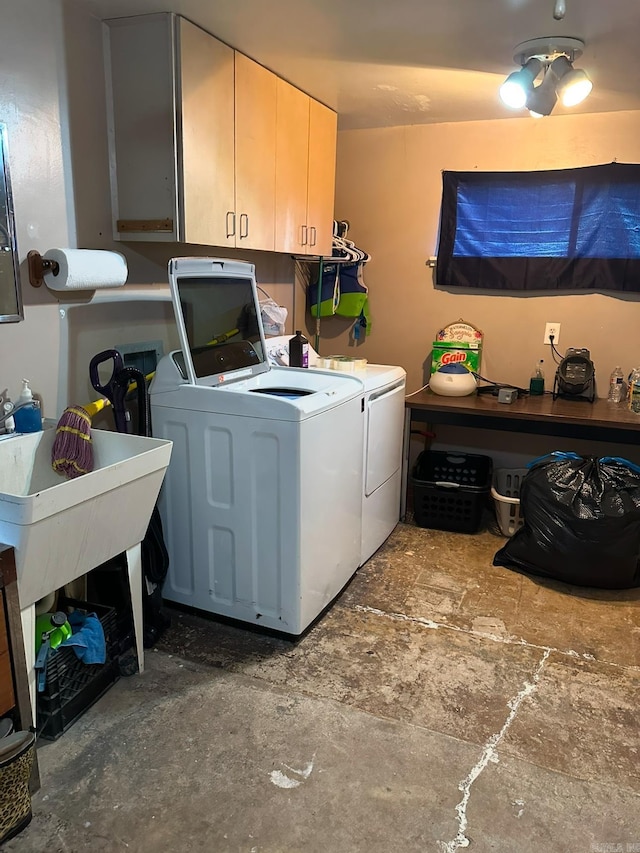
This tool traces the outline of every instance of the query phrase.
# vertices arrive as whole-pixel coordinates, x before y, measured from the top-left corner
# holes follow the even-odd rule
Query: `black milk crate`
[[[46,666],[46,682],[44,692],[37,692],[37,729],[40,737],[47,740],[56,740],[119,678],[120,672],[118,663],[119,631],[117,614],[114,608],[67,598],[59,598],[56,609],[69,612],[73,609],[96,614],[101,622],[105,634],[106,648],[106,662],[102,664],[84,664],[77,656],[72,647],[59,647],[49,653]]]
[[[447,451],[424,451],[418,458],[413,470],[411,480],[413,491],[415,521],[418,526],[457,532],[475,533],[480,526],[483,509],[490,491],[492,478],[492,459],[488,456]]]

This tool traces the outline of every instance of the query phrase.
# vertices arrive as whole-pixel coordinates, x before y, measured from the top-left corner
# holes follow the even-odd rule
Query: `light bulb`
[[[586,73],[581,69],[574,69],[571,63],[566,56],[562,55],[554,60],[551,66],[551,70],[557,78],[556,89],[557,95],[563,105],[569,107],[574,106],[586,98],[592,90],[592,83]]]
[[[542,67],[541,61],[537,57],[532,57],[518,70],[511,73],[506,79],[500,88],[499,92],[501,99],[505,105],[516,110],[526,105],[527,99],[533,87],[533,84]]]
[[[583,70],[574,70],[566,75],[561,82],[559,94],[561,102],[564,106],[570,107],[578,104],[584,100],[590,93],[594,85]]]
[[[519,81],[508,78],[500,88],[499,93],[501,99],[505,105],[513,109],[518,109],[525,106],[527,98],[527,92]]]

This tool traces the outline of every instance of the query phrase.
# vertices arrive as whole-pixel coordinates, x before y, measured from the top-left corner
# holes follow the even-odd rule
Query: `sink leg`
[[[35,650],[35,626],[36,622],[35,603],[24,608],[20,612],[25,653],[26,669],[27,673],[33,725],[35,729],[36,723],[36,685],[35,662],[36,657]]]
[[[138,665],[140,674],[144,671],[143,622],[142,587],[143,580],[141,554],[141,544],[139,543],[126,551],[128,574],[131,598]]]

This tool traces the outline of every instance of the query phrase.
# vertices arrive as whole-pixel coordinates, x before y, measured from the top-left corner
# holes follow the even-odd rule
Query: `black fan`
[[[591,402],[595,399],[595,369],[588,350],[584,349],[576,350],[570,348],[558,366],[555,376],[553,398],[560,397],[566,399],[582,399]]]

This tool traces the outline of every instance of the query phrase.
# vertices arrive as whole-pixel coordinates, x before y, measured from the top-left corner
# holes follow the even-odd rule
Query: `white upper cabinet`
[[[309,231],[309,246],[308,253],[318,255],[331,255],[332,247],[335,189],[337,118],[336,113],[313,99],[310,99],[308,191],[307,202],[307,216]]]
[[[277,78],[267,69],[236,51],[235,60],[235,102],[236,106],[235,129],[235,151],[236,157],[235,180],[237,228],[235,246],[274,251],[275,185],[276,118],[276,96]]]
[[[104,24],[114,238],[118,239],[190,243],[283,252],[319,254],[331,252],[335,170],[336,114],[195,25],[171,12],[107,20]]]
[[[178,140],[181,147],[177,160],[182,218],[183,242],[229,246],[235,246],[233,219],[235,209],[234,50],[187,21],[177,18],[177,28],[179,52],[177,64],[179,71],[176,104],[179,117]]]
[[[337,118],[335,113],[283,80],[279,79],[277,93],[275,246],[277,251],[314,255],[331,255],[332,233],[335,181]]]

